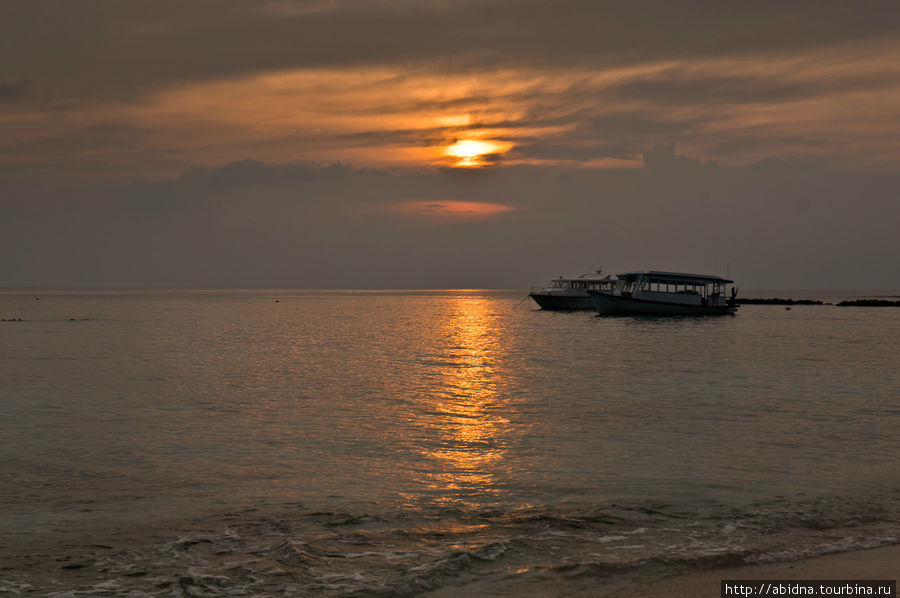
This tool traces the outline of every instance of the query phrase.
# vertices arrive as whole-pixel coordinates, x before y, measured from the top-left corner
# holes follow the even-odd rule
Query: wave
[[[553,588],[555,592],[591,587],[596,595],[638,576],[644,581],[679,571],[791,560],[900,543],[900,507],[896,490],[877,497],[782,500],[740,508],[724,505],[691,506],[654,502],[574,508],[543,506],[485,510],[396,508],[370,512],[313,510],[299,505],[227,513],[194,521],[162,534],[117,536],[98,543],[59,542],[13,560],[0,576],[0,591],[15,595],[38,593],[46,595],[217,596],[278,594],[312,596],[412,596],[447,587],[463,588],[470,584],[500,588]]]

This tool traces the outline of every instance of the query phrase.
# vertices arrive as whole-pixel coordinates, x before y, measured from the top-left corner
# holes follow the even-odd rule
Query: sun
[[[445,148],[444,154],[456,160],[452,163],[454,167],[479,167],[484,166],[490,162],[491,158],[509,150],[512,144],[492,140],[462,139]]]

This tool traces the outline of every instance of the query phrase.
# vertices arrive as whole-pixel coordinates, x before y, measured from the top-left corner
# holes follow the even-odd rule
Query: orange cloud
[[[389,212],[406,216],[411,216],[444,221],[473,220],[489,218],[504,213],[516,210],[519,208],[503,204],[449,200],[450,201],[416,201],[396,203],[388,208]]]
[[[187,163],[214,165],[251,158],[267,162],[342,162],[379,168],[437,166],[477,167],[493,163],[543,165],[596,169],[640,166],[642,153],[658,143],[676,144],[682,152],[724,164],[746,164],[769,157],[821,157],[848,164],[895,164],[900,158],[900,138],[884,128],[900,116],[900,42],[885,41],[784,53],[656,60],[622,67],[599,68],[579,64],[553,69],[543,67],[458,72],[431,68],[372,67],[359,69],[313,68],[249,74],[225,79],[196,81],[168,87],[142,97],[67,106],[64,119],[56,109],[12,102],[0,119],[0,132],[17,143],[0,146],[0,164],[52,163],[78,160],[146,171],[154,164],[170,164],[174,175]]]

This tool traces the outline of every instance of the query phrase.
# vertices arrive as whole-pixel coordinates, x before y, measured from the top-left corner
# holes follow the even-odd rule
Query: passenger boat
[[[731,286],[730,297],[726,296],[727,285],[733,285],[733,281],[716,276],[656,271],[632,271],[618,274],[615,288],[611,290],[589,290],[588,293],[598,313],[605,315],[726,315],[735,313],[735,287]]]
[[[588,292],[592,290],[606,290],[610,291],[614,290],[616,279],[610,275],[602,276],[599,270],[594,274],[584,274],[574,278],[565,278],[561,276],[557,279],[551,280],[546,287],[532,289],[529,295],[543,310],[591,310],[596,308]]]

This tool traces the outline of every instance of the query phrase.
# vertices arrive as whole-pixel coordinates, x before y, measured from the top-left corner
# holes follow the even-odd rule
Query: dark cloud
[[[817,150],[825,148],[835,149],[840,142],[801,136],[785,136],[773,135],[768,131],[757,131],[755,137],[752,129],[741,135],[724,133],[717,136],[718,141],[708,149],[710,154],[722,157],[752,153],[764,155],[776,155],[787,148],[806,150]]]
[[[554,160],[584,162],[606,158],[623,159],[630,159],[637,147],[626,142],[607,143],[597,140],[578,141],[570,139],[564,140],[537,140],[531,143],[527,142],[518,144],[511,155],[526,159]]]
[[[252,197],[253,205],[247,217],[261,210],[279,209],[285,205],[306,204],[324,200],[323,210],[330,211],[334,205],[328,200],[334,195],[344,196],[354,188],[353,196],[364,202],[367,196],[366,187],[372,189],[389,176],[384,172],[365,168],[355,169],[347,165],[338,163],[324,165],[311,163],[267,164],[257,160],[247,159],[216,168],[204,167],[191,168],[176,179],[170,180],[137,182],[127,186],[116,198],[117,209],[132,210],[136,213],[166,213],[168,217],[178,217],[181,211],[200,212],[206,210],[219,211],[225,206],[239,204]]]
[[[857,92],[897,86],[897,82],[889,74],[846,75],[840,78],[816,79],[804,81],[800,79],[787,81],[776,78],[750,75],[710,75],[694,73],[682,68],[677,68],[631,80],[618,87],[615,93],[623,98],[638,99],[658,104],[723,105],[734,104],[783,102],[803,99],[841,91],[853,90]]]
[[[356,146],[371,147],[408,146],[423,146],[442,145],[453,139],[449,136],[456,132],[461,133],[476,127],[464,126],[466,127],[447,127],[439,128],[368,130],[329,135],[325,141],[331,145],[350,147]],[[322,136],[318,136],[318,140],[322,141]],[[296,135],[295,140],[300,138]]]
[[[194,187],[225,188],[230,189],[256,185],[301,181],[344,180],[357,173],[373,173],[377,171],[365,170],[356,171],[349,166],[342,164],[319,165],[306,163],[278,164],[266,164],[258,160],[247,159],[242,161],[230,163],[218,168],[198,167],[188,171],[178,180]]]
[[[133,150],[140,146],[149,133],[146,129],[120,124],[109,123],[73,127],[73,132],[63,135],[43,137],[28,141],[17,139],[11,140],[11,143],[0,145],[0,157],[25,159],[70,156],[76,154],[95,154],[99,152],[119,152]]]
[[[674,145],[657,145],[643,154],[644,163],[647,170],[652,173],[663,171],[667,172],[691,174],[703,164],[699,159],[677,154]]]
[[[730,260],[732,274],[746,287],[868,288],[893,286],[900,275],[900,248],[895,239],[900,210],[894,195],[900,179],[896,174],[838,170],[819,162],[768,161],[745,167],[724,167],[679,154],[669,145],[647,151],[645,168],[619,171],[561,170],[524,166],[450,176],[437,171],[392,173],[308,164],[269,164],[250,160],[214,169],[195,169],[178,178],[102,190],[87,186],[52,189],[25,185],[3,197],[0,249],[7,258],[1,285],[221,286],[304,287],[308,288],[481,287],[526,288],[558,274],[586,269],[599,258],[607,270],[654,268],[722,272]],[[519,209],[477,221],[442,220],[435,215],[447,210],[472,211],[453,202],[503,203]],[[402,201],[428,206],[421,222],[412,215],[401,217],[391,208]]]
[[[679,122],[666,122],[638,112],[627,113],[592,115],[582,113],[571,117],[575,127],[558,134],[520,138],[513,153],[520,157],[553,160],[569,160],[586,162],[599,159],[610,158],[628,160],[640,155],[645,149],[654,145],[661,139],[669,140],[673,143],[688,136],[699,128],[700,123],[689,119]]]
[[[597,68],[641,62],[649,59],[766,52],[895,37],[900,5],[889,2],[867,2],[862,5],[823,1],[732,3],[706,2],[676,3],[660,0],[627,3],[568,0],[556,2],[500,0],[481,2],[376,2],[350,1],[315,4],[296,2],[223,3],[210,1],[142,0],[125,3],[109,0],[70,2],[63,0],[36,0],[0,6],[0,71],[15,79],[32,77],[61,97],[126,96],[183,82],[283,69],[328,67],[419,66],[450,72],[524,66],[568,67],[579,63]]]
[[[12,82],[0,80],[0,103],[20,100],[26,98],[28,95],[28,87],[26,82]]]

